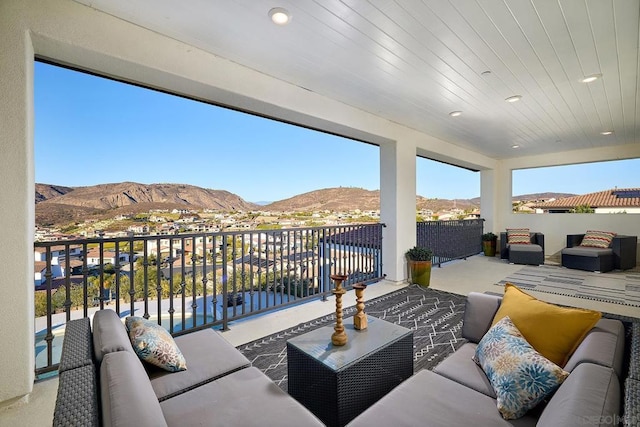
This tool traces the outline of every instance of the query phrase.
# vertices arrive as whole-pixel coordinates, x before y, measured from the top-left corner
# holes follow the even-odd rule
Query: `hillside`
[[[261,209],[269,211],[311,211],[315,210],[346,211],[358,209],[363,210],[380,210],[380,190],[369,190],[352,187],[339,187],[312,191],[263,206]],[[416,202],[417,209],[429,209],[435,211],[448,210],[456,207],[463,210],[479,208],[479,203],[475,204],[468,200],[428,199],[417,195]]]
[[[192,209],[196,210],[207,209],[223,211],[246,210],[256,209],[257,205],[247,202],[238,196],[227,191],[207,189],[183,184],[144,184],[126,182],[73,188],[41,184],[36,184],[36,225],[49,225],[86,218],[99,219],[122,214],[133,214],[158,209]]]
[[[379,190],[372,191],[360,188],[350,187],[338,187],[312,191],[266,205],[261,207],[262,210],[271,211],[311,211],[318,210],[345,211],[358,209],[363,210],[378,210],[380,205],[380,197]]]

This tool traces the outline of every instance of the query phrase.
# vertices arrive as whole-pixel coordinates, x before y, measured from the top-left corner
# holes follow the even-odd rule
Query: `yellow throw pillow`
[[[506,283],[503,300],[492,322],[492,326],[507,315],[535,350],[562,368],[585,336],[601,318],[601,313],[597,311],[575,308],[566,308],[538,300],[534,297],[524,292],[511,283]]]

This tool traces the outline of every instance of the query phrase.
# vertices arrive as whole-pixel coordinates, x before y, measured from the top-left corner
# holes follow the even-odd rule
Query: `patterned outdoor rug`
[[[640,272],[618,271],[603,273],[596,273],[547,265],[527,266],[495,284],[502,287],[507,281],[525,290],[532,290],[540,292],[587,299],[636,307],[640,307]]]
[[[467,297],[413,285],[407,287],[378,298],[366,302],[365,311],[367,315],[395,323],[413,330],[414,334],[414,372],[424,368],[431,369],[467,341],[461,337],[461,327]],[[238,347],[241,352],[251,361],[254,366],[260,369],[285,391],[287,391],[287,363],[286,340],[317,328],[335,324],[335,314],[331,314],[294,327]],[[356,311],[355,306],[344,309],[344,318],[352,317]]]

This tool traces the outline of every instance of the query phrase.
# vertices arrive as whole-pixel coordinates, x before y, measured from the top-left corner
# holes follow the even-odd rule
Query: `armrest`
[[[478,343],[490,328],[494,317],[500,305],[502,300],[501,296],[472,292],[468,295],[465,308],[464,317],[462,328],[462,336],[472,342]]]
[[[533,234],[532,239],[532,243],[538,244],[542,249],[543,254],[544,252],[545,247],[544,244],[544,234],[539,232],[534,232],[536,233],[531,233]]]
[[[570,234],[572,235],[567,235],[567,242],[566,247],[571,247],[578,246],[581,244],[583,237],[584,239],[585,234]]]
[[[500,232],[500,258],[502,259],[506,259],[508,258],[507,237],[507,233],[505,232]]]
[[[620,235],[613,238],[610,248],[612,248],[614,256],[614,268],[624,270],[636,267],[637,247],[637,236],[624,236]]]

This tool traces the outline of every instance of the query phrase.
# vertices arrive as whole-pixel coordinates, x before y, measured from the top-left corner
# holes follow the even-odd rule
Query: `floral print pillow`
[[[131,316],[126,318],[125,322],[132,345],[133,349],[140,359],[170,372],[182,371],[187,369],[185,358],[177,346],[171,335],[161,326],[154,322],[140,317]]]
[[[484,370],[497,396],[497,407],[503,418],[507,420],[520,418],[529,410],[535,407],[558,388],[563,381],[568,377],[569,373],[540,354],[527,342],[508,316],[506,316],[494,325],[484,336],[478,344],[473,360]]]

